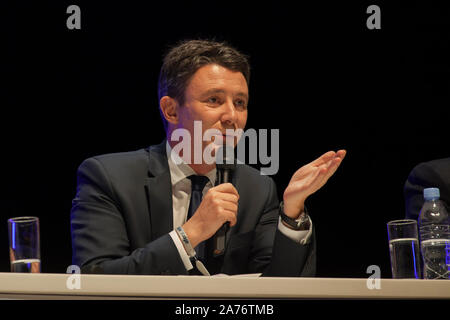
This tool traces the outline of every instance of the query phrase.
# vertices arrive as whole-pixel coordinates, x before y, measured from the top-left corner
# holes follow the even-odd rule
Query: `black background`
[[[252,68],[248,128],[280,129],[280,170],[274,177],[281,194],[295,170],[329,150],[347,149],[347,156],[340,168],[324,187],[307,201],[314,222],[318,241],[318,277],[367,277],[366,270],[369,265],[380,265],[382,277],[391,278],[387,241],[386,222],[404,216],[403,185],[411,169],[420,162],[449,156],[449,78],[450,64],[449,7],[441,2],[423,1],[375,1],[248,2],[241,1],[123,2],[39,1],[11,1],[2,11],[2,68],[1,110],[2,164],[0,202],[0,272],[9,272],[7,222],[8,217],[31,215],[38,216],[41,222],[42,272],[63,273],[71,263],[70,210],[76,187],[76,168],[86,158],[98,154],[136,150],[161,141],[164,136],[158,110],[157,79],[162,57],[168,45],[185,38],[213,38],[227,41],[250,56]],[[381,30],[370,30],[366,27],[367,7],[375,3],[381,7]],[[81,30],[67,30],[67,6],[77,4],[81,9]]]

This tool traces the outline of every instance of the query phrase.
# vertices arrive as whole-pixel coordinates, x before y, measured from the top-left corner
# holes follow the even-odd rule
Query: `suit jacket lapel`
[[[160,144],[155,146],[151,146],[149,150],[149,168],[146,189],[151,225],[151,239],[152,241],[173,230],[173,217],[172,194],[170,171],[168,165],[166,153],[166,139]]]

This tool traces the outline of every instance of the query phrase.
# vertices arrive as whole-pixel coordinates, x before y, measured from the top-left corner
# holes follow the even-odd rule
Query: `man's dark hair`
[[[158,86],[158,102],[164,96],[169,96],[177,100],[180,105],[184,105],[185,94],[185,90],[191,78],[200,67],[211,64],[216,64],[236,72],[241,72],[249,86],[250,72],[250,67],[247,56],[241,53],[226,43],[209,40],[186,40],[179,43],[168,51],[164,58],[159,77]],[[167,122],[162,113],[161,114],[165,129],[167,132]]]

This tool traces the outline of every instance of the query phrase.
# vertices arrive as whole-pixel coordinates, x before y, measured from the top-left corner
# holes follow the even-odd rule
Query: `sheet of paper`
[[[260,277],[261,275],[261,273],[243,274],[232,275],[228,275],[223,273],[219,273],[219,274],[212,275],[212,277],[252,277],[250,278]]]

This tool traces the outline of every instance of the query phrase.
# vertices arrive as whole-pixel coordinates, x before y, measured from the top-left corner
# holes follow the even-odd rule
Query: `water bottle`
[[[421,250],[423,261],[424,279],[450,279],[450,218],[445,205],[440,199],[440,193],[438,188],[427,188],[423,191],[425,202],[421,210],[418,222],[419,226],[421,245]]]

